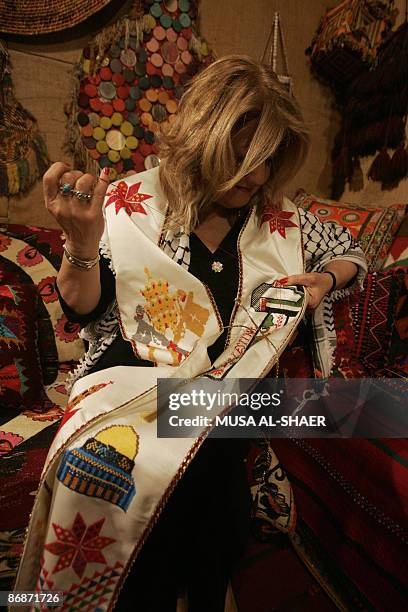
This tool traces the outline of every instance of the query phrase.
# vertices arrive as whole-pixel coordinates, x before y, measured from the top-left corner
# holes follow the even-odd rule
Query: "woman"
[[[190,612],[223,610],[229,574],[248,533],[251,503],[243,463],[247,449],[245,441],[206,439],[204,429],[197,430],[196,440],[156,437],[156,378],[194,378],[204,374],[211,379],[263,378],[273,369],[309,307],[317,333],[313,351],[316,375],[329,376],[334,345],[322,314],[338,290],[362,281],[365,271],[364,256],[347,231],[335,225],[323,225],[312,215],[299,210],[282,195],[282,188],[296,173],[307,153],[308,139],[299,108],[270,69],[247,57],[235,55],[217,60],[194,79],[181,101],[176,121],[160,140],[160,166],[109,186],[105,172],[94,185],[94,178],[57,162],[44,176],[45,203],[65,231],[65,254],[57,280],[61,301],[68,316],[84,325],[83,336],[91,346],[72,378],[73,387],[64,420],[50,450],[37,495],[15,589],[63,589],[67,607],[87,599],[89,589],[94,591],[97,609],[175,611],[178,588],[186,587]]]

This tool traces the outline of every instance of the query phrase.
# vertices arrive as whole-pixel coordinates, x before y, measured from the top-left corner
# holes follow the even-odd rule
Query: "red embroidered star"
[[[141,182],[128,186],[125,181],[121,181],[118,185],[111,190],[107,195],[109,199],[104,206],[106,207],[112,203],[115,203],[116,215],[122,207],[124,208],[129,216],[134,212],[138,212],[146,215],[147,214],[141,203],[142,202],[154,196],[146,194],[139,193]]]
[[[99,536],[100,531],[105,519],[104,517],[87,527],[80,513],[77,513],[71,529],[67,529],[53,523],[54,530],[58,540],[47,544],[43,548],[60,557],[52,573],[58,572],[72,565],[73,570],[81,579],[85,570],[87,563],[106,563],[106,560],[101,551],[101,550],[116,540],[111,538]]]
[[[289,219],[295,214],[294,212],[274,210],[271,206],[266,206],[264,209],[261,220],[261,223],[265,222],[269,222],[270,233],[272,233],[277,230],[282,237],[286,239],[286,235],[285,230],[286,227],[299,227]]]

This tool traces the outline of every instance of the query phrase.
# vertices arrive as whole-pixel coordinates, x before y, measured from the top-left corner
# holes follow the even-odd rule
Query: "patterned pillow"
[[[32,283],[37,286],[45,308],[50,317],[54,331],[59,362],[76,361],[81,357],[84,351],[84,346],[78,335],[80,329],[79,325],[68,322],[61,309],[55,289],[55,281],[62,255],[62,245],[61,234],[60,230],[47,229],[11,224],[0,226],[0,283],[14,283],[12,282]],[[52,382],[50,372],[48,382]]]
[[[406,204],[396,204],[383,208],[367,207],[324,199],[308,193],[299,188],[294,199],[296,205],[315,214],[322,222],[333,221],[349,229],[354,238],[358,241],[366,256],[369,270],[373,271],[381,269],[384,263],[395,235],[405,215]]]
[[[394,268],[398,266],[403,267],[408,267],[408,216],[406,216],[395,237],[384,264],[384,269]]]
[[[373,376],[377,375],[378,370],[398,362],[401,368],[402,362],[407,360],[408,351],[407,312],[407,297],[408,271],[400,269],[369,273],[366,278],[363,292],[352,296],[352,307],[353,325],[356,335],[355,354],[369,370]]]
[[[15,283],[0,285],[0,411],[11,411],[29,408],[34,410],[45,411],[52,406],[45,393],[43,387],[41,364],[37,343],[38,335],[37,316],[39,299],[38,290],[32,285]]]

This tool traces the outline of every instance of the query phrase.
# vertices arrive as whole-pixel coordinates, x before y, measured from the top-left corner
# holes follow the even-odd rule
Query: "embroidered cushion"
[[[62,248],[61,232],[57,230],[11,224],[0,226],[0,282],[7,283],[19,282],[33,284],[38,287],[45,310],[50,316],[55,336],[54,356],[44,363],[46,383],[50,383],[55,379],[56,373],[55,362],[76,361],[83,355],[84,346],[78,335],[80,329],[79,325],[68,322],[61,309],[55,289],[55,281],[63,253]]]
[[[41,362],[37,343],[39,332],[37,322],[38,306],[40,298],[34,285],[14,283],[0,285],[0,405],[2,412],[12,410],[25,408],[44,411],[48,409],[52,404],[47,398],[43,388]]]
[[[384,264],[384,269],[394,268],[398,266],[404,267],[408,267],[408,215],[407,215],[400,227],[393,241]]]
[[[408,344],[407,322],[408,318],[407,303],[408,269],[395,269],[391,270],[369,273],[365,279],[364,292],[352,296],[352,309],[353,327],[356,333],[355,354],[369,370],[372,375],[376,376],[379,369],[396,364],[407,366]]]
[[[374,271],[382,268],[396,233],[404,217],[406,204],[395,204],[386,208],[372,207],[367,207],[325,199],[308,193],[299,188],[294,199],[296,205],[315,214],[322,222],[333,221],[347,228],[359,243],[366,256],[369,270]]]

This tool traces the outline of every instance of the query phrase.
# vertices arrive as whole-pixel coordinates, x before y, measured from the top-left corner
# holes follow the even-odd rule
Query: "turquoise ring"
[[[72,190],[72,186],[68,183],[63,183],[65,184],[60,185],[59,190],[63,196],[64,195],[67,196],[71,195]]]

